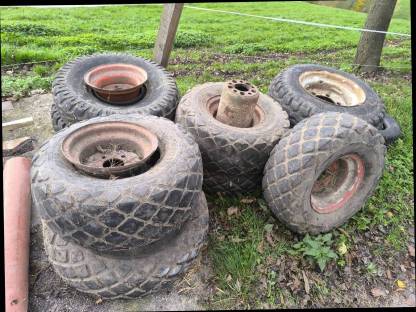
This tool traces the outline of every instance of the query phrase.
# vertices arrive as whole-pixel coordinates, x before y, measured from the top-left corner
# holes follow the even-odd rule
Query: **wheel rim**
[[[363,104],[366,98],[364,90],[355,82],[343,76],[326,71],[307,71],[300,75],[299,80],[302,87],[311,95],[333,105],[351,107]]]
[[[90,124],[79,128],[68,135],[63,141],[61,145],[61,152],[65,159],[75,166],[78,169],[90,175],[103,178],[120,177],[124,177],[130,174],[136,169],[145,165],[147,161],[156,151],[158,147],[158,141],[157,136],[144,127],[132,123],[124,122],[102,122],[100,123]]]
[[[143,68],[129,64],[105,64],[93,68],[84,75],[84,82],[88,89],[99,99],[111,104],[118,105],[124,105],[136,102],[145,96],[146,89],[145,84],[147,80],[147,73]]]
[[[314,210],[319,213],[331,213],[345,206],[346,203],[355,195],[363,181],[365,172],[364,160],[356,154],[348,154],[332,162],[323,172],[314,183],[311,193],[311,205]]]

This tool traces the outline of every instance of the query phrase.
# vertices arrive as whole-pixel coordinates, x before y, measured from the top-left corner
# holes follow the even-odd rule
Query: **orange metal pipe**
[[[28,311],[29,257],[30,225],[31,202],[30,185],[30,172],[31,160],[23,157],[16,157],[8,160],[5,164],[3,173],[4,201],[4,220],[5,276],[5,294],[6,312],[24,312]]]

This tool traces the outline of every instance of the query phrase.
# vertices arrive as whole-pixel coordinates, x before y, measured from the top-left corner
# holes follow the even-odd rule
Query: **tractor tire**
[[[383,123],[381,129],[379,130],[383,137],[384,137],[386,145],[389,145],[393,143],[402,135],[400,127],[396,120],[392,117],[390,115],[386,114],[383,120]]]
[[[292,230],[299,233],[306,233],[315,234],[328,231],[343,224],[363,206],[376,187],[383,171],[386,148],[383,137],[376,128],[361,119],[345,113],[321,113],[308,118],[297,124],[287,136],[280,140],[273,150],[264,170],[263,185],[264,198],[274,215]]]
[[[203,192],[200,192],[193,204],[192,215],[177,235],[159,243],[143,253],[137,258],[121,259],[97,255],[89,250],[63,239],[45,224],[43,224],[44,246],[50,262],[58,275],[67,283],[80,291],[108,299],[131,299],[145,296],[171,286],[173,282],[185,273],[198,256],[207,236],[209,219],[207,203]]]
[[[174,78],[162,67],[152,61],[125,54],[113,53],[111,54],[97,54],[79,57],[65,64],[58,72],[52,84],[52,91],[55,105],[57,110],[62,118],[68,122],[67,126],[79,121],[101,116],[107,116],[113,114],[138,114],[151,115],[173,119],[175,114],[175,110],[179,99],[179,93]],[[148,75],[148,79],[146,83],[146,93],[143,98],[132,104],[128,105],[113,105],[105,102],[96,97],[92,92],[88,91],[84,83],[83,77],[88,71],[97,66],[111,63],[122,63],[135,65],[144,69]]]
[[[161,117],[134,115],[114,115],[105,117],[98,117],[75,124],[57,133],[46,143],[39,150],[33,158],[31,171],[33,203],[38,207],[41,217],[52,229],[63,238],[100,253],[113,255],[140,252],[144,247],[161,239],[178,230],[190,215],[192,199],[202,190],[202,162],[198,147],[192,137],[171,121]],[[107,121],[122,121],[141,125],[155,134],[159,142],[159,160],[145,172],[138,175],[112,180],[99,178],[80,172],[61,155],[61,142],[71,132],[85,125]]]
[[[57,132],[64,128],[65,128],[69,125],[68,121],[64,120],[57,109],[55,104],[52,104],[51,109],[51,115],[52,125],[55,132]]]
[[[289,123],[287,115],[276,101],[264,94],[260,94],[257,111],[262,112],[256,125],[248,128],[242,128],[230,126],[219,121],[214,118],[215,111],[218,104],[224,83],[206,83],[195,87],[182,97],[176,113],[176,122],[183,126],[187,131],[193,135],[200,148],[204,166],[204,190],[208,193],[220,192],[229,195],[235,195],[253,191],[261,187],[262,172],[265,164],[273,147],[289,127]]]
[[[328,67],[319,65],[302,64],[292,66],[282,72],[274,78],[270,85],[268,94],[282,105],[283,109],[288,113],[292,127],[305,118],[306,118],[318,113],[329,112],[347,113],[358,117],[368,122],[377,128],[380,128],[385,114],[385,107],[381,99],[371,87],[363,81],[348,73]]]

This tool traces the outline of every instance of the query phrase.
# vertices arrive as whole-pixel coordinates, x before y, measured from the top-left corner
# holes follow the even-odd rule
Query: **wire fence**
[[[297,20],[281,18],[264,16],[257,15],[238,12],[214,9],[185,5],[184,7],[190,9],[208,11],[220,13],[251,17],[256,18],[271,20],[277,22],[281,22],[311,26],[319,27],[332,28],[355,31],[364,32],[376,33],[394,35],[398,36],[411,37],[411,35],[409,34],[393,32],[384,31],[361,28],[358,28],[347,26],[327,24]]]

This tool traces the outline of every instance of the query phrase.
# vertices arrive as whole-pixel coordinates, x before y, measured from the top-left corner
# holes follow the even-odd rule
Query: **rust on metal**
[[[158,148],[158,140],[157,136],[147,129],[134,123],[114,121],[91,124],[81,127],[69,134],[63,141],[61,147],[61,151],[64,157],[78,169],[88,174],[101,178],[120,177],[128,176],[132,171],[146,164],[146,162]]]
[[[334,105],[351,107],[360,105],[365,102],[366,96],[364,90],[355,82],[341,75],[325,71],[307,71],[300,75],[299,80],[301,85],[309,94]]]
[[[139,100],[144,95],[145,89],[145,84],[147,80],[147,72],[143,69],[137,66],[129,64],[105,64],[96,67],[87,72],[84,76],[84,82],[89,89],[99,98],[104,101],[112,104],[121,105],[130,104]]]
[[[232,80],[225,83],[221,95],[217,110],[216,119],[231,126],[245,128],[251,127],[253,124],[253,120],[257,103],[260,95],[257,87],[246,81],[242,80]]]
[[[313,209],[319,213],[331,213],[343,207],[355,194],[363,181],[365,172],[364,160],[356,154],[348,154],[336,160],[329,165],[315,182],[312,188],[311,197],[311,205]]]

